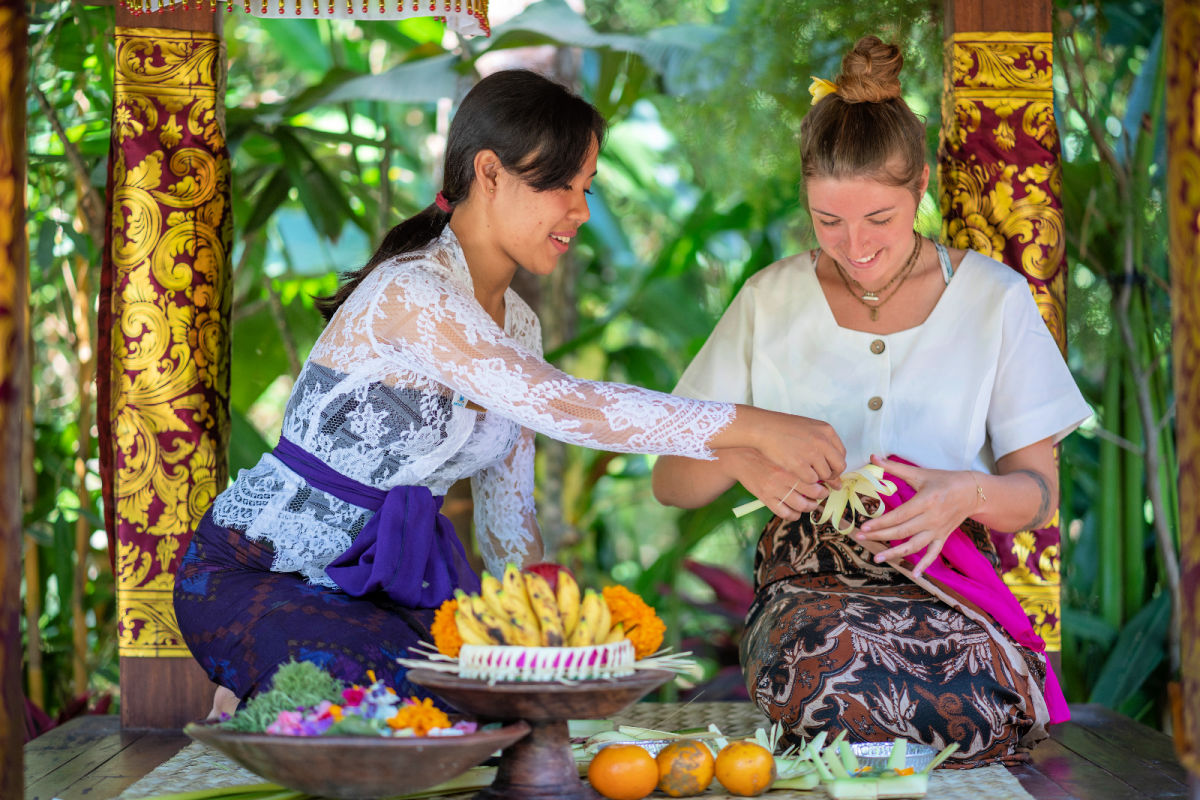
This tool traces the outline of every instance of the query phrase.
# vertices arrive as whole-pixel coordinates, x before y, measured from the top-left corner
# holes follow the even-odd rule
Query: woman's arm
[[[844,470],[844,447],[829,424],[745,405],[696,400],[623,384],[583,380],[561,371],[505,334],[466,291],[415,267],[392,276],[391,283],[367,294],[362,323],[345,315],[345,326],[352,331],[361,324],[376,354],[396,356],[429,377],[464,394],[467,399],[541,433],[565,442],[604,450],[710,458],[713,449],[729,447],[754,447],[806,484],[836,477]]]
[[[475,536],[487,570],[495,575],[501,574],[506,563],[512,562],[522,566],[542,561],[544,557],[543,541],[536,517],[534,499],[534,437],[532,431],[523,428],[515,446],[505,459],[471,476],[471,483],[474,508]]]
[[[969,516],[997,531],[1010,532],[1040,527],[1052,519],[1058,504],[1058,483],[1052,437],[1047,438],[1006,455],[997,461],[997,475],[973,471],[953,471],[924,469],[872,456],[872,461],[910,484],[917,494],[908,502],[876,519],[864,523],[855,535],[857,539],[900,543],[874,556],[877,562],[908,555],[929,547],[914,571],[917,576],[937,557],[950,533]]]
[[[817,507],[817,500],[827,495],[828,491],[823,484],[803,482],[795,475],[777,466],[753,448],[727,448],[714,451],[715,461],[703,461],[674,456],[661,456],[653,468],[653,489],[656,499],[663,504],[687,508],[695,508],[709,504],[736,483],[741,484],[772,511],[787,521],[798,519],[801,514]]]

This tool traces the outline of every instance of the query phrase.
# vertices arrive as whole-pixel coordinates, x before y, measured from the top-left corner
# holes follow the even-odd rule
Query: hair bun
[[[851,51],[843,57],[841,72],[836,81],[839,96],[848,103],[868,102],[881,102],[902,96],[899,75],[904,60],[898,46],[885,43],[875,36],[866,36],[859,40]]]

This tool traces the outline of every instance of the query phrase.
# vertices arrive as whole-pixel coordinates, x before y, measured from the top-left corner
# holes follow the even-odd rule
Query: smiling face
[[[904,264],[913,248],[913,232],[918,199],[908,187],[891,185],[869,177],[839,178],[808,178],[806,185],[808,204],[819,245],[824,252],[838,262],[847,273],[865,287],[874,288],[886,283]],[[922,194],[929,180],[926,166],[919,188]]]
[[[580,226],[590,218],[587,197],[597,170],[598,144],[593,142],[580,169],[565,187],[536,191],[523,180],[501,168],[496,176],[494,197],[491,206],[500,217],[495,228],[499,248],[511,262],[537,275],[548,275],[556,268],[560,257],[568,251]]]

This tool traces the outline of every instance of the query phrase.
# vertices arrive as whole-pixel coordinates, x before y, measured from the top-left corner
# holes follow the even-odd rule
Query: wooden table
[[[1170,737],[1099,706],[1082,705],[1072,706],[1073,721],[1051,727],[1052,738],[1035,749],[1032,763],[1012,770],[1029,793],[1040,800],[1200,800],[1200,790],[1189,788],[1188,775],[1176,759]],[[121,731],[116,715],[80,717],[35,739],[25,746],[26,800],[109,800],[191,742],[181,731]]]

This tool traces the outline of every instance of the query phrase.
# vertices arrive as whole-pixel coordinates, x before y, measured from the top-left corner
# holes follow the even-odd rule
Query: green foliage
[[[231,470],[252,466],[275,438],[290,384],[323,325],[311,299],[334,290],[337,272],[358,267],[392,224],[426,206],[439,186],[436,161],[449,106],[473,83],[480,59],[518,46],[544,44],[582,48],[567,73],[613,122],[590,207],[563,281],[543,283],[543,310],[570,307],[566,322],[546,323],[547,357],[575,374],[669,390],[747,277],[812,241],[800,201],[796,133],[809,104],[809,76],[833,77],[850,43],[867,32],[903,42],[906,98],[929,121],[932,160],[942,82],[940,9],[918,0],[839,6],[802,0],[589,1],[583,18],[560,0],[545,0],[496,29],[491,40],[451,41],[431,18],[399,23],[225,18],[228,54],[227,131],[233,166],[234,252]],[[1167,527],[1175,534],[1167,282],[1161,164],[1161,9],[1156,3],[1062,5],[1073,16],[1060,33],[1056,64],[1078,55],[1102,136],[1068,103],[1066,82],[1056,84],[1064,157],[1063,180],[1071,271],[1068,328],[1073,368],[1099,417],[1092,430],[1068,439],[1063,451],[1064,682],[1071,700],[1094,699],[1154,721],[1171,663],[1163,658],[1170,606],[1147,502],[1145,441],[1158,442]],[[52,712],[69,700],[74,521],[83,513],[100,532],[99,512],[81,510],[75,476],[81,344],[75,334],[75,287],[63,274],[85,264],[94,296],[101,245],[77,219],[83,189],[103,194],[112,90],[111,9],[61,3],[35,8],[30,81],[44,93],[51,114],[34,102],[29,109],[29,209],[33,292],[35,481],[26,517],[38,585],[22,587],[26,597],[42,600],[41,619],[26,641],[41,635]],[[650,459],[544,444],[539,455],[538,501],[547,535],[588,586],[619,580],[656,602],[676,645],[728,640],[730,621],[705,606],[712,590],[682,568],[687,558],[724,565],[747,578],[761,515],[735,521],[727,511],[749,495],[737,487],[707,509],[686,512],[660,507],[649,492]],[[106,688],[115,677],[115,595],[102,535],[94,535],[84,568],[92,688]],[[49,122],[56,116],[85,164],[76,172]],[[730,651],[702,650],[703,682],[717,676]],[[95,448],[85,456],[92,510],[98,501]],[[1154,423],[1146,426],[1138,402],[1148,391]],[[1134,344],[1121,331],[1122,307]],[[1132,251],[1133,277],[1120,256]],[[934,224],[926,202],[921,225]]]
[[[1090,430],[1064,443],[1063,522],[1064,683],[1070,700],[1099,702],[1156,725],[1165,710],[1165,682],[1178,671],[1178,629],[1172,621],[1178,558],[1178,513],[1170,343],[1170,302],[1164,186],[1163,123],[1162,7],[1159,3],[1063,4],[1056,50],[1057,100],[1064,154],[1063,197],[1070,269],[1068,331],[1075,374],[1097,414]]]
[[[324,700],[340,702],[343,683],[309,661],[290,661],[279,667],[273,679],[271,688],[254,696],[228,720],[221,724],[225,727],[240,732],[261,733],[278,718],[279,712],[314,707]]]

